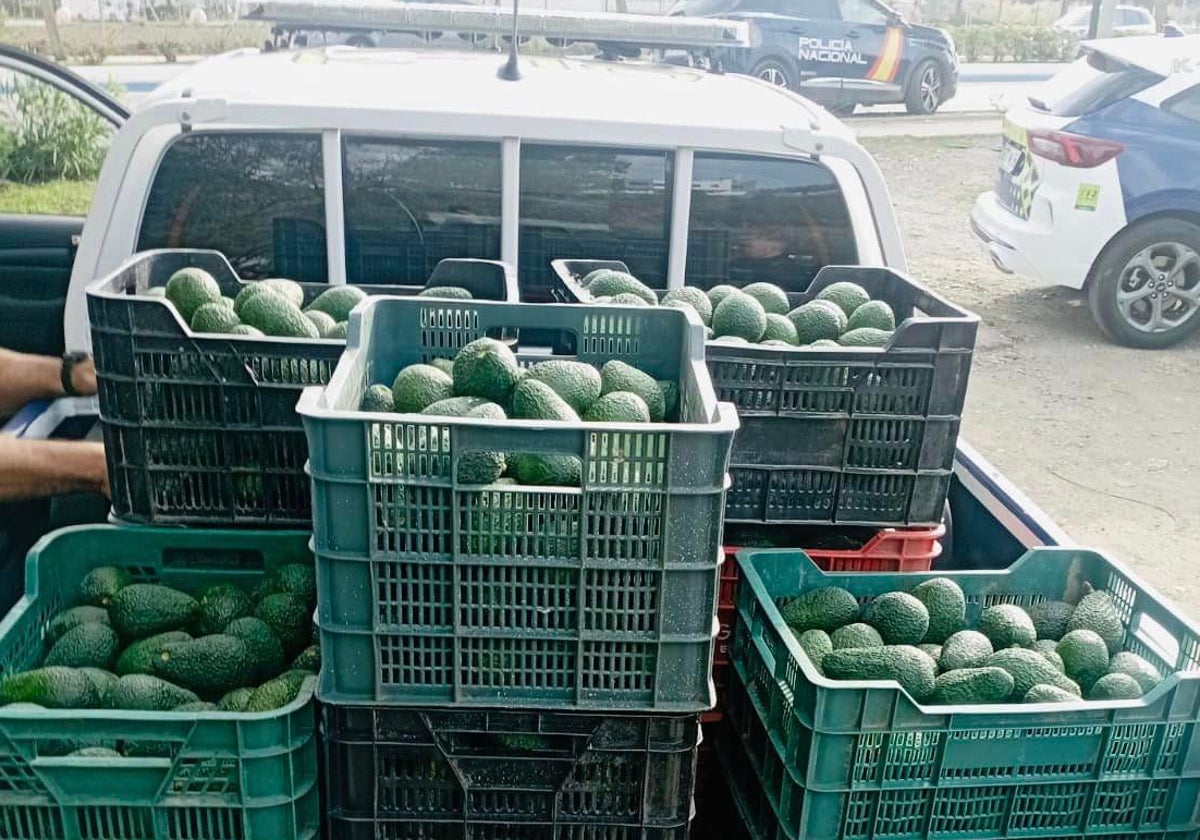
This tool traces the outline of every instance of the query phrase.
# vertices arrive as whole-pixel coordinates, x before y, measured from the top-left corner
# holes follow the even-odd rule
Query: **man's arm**
[[[60,358],[19,353],[0,348],[0,417],[10,415],[32,400],[51,399],[64,396],[62,384],[62,362]],[[91,358],[75,365],[72,370],[72,384],[75,391],[83,396],[96,393],[95,369]]]
[[[46,497],[54,494],[84,491],[99,492],[109,496],[109,487],[103,443],[83,441],[27,440],[8,435],[0,435],[0,501]]]

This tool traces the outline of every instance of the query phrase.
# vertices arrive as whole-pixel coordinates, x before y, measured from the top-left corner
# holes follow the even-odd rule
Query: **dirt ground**
[[[998,159],[998,138],[883,138],[865,142],[880,163],[893,194],[912,274],[979,314],[982,320],[973,365],[962,434],[1082,545],[1103,549],[1130,565],[1153,586],[1200,619],[1200,556],[1193,555],[1192,539],[1200,539],[1200,449],[1193,438],[1200,430],[1200,338],[1165,351],[1139,351],[1110,344],[1097,330],[1082,294],[1062,289],[1044,289],[995,270],[969,231],[966,218],[977,194],[991,187]]]

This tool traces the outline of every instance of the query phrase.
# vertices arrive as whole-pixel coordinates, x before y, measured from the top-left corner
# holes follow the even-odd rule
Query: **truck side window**
[[[438,261],[448,257],[500,258],[501,178],[501,155],[499,143],[410,141],[396,139],[351,137],[345,141],[343,152],[343,183],[345,211],[347,279],[348,283],[422,285]]]
[[[303,281],[327,281],[324,193],[321,143],[318,135],[266,133],[194,132],[180,136],[167,150],[160,163],[144,211],[137,249],[166,248],[205,248],[219,250],[227,256],[239,276],[250,279],[278,276]]]
[[[536,287],[549,270],[550,260],[560,258],[623,260],[633,273],[653,288],[665,288],[669,242],[670,160],[669,152],[588,147],[523,145],[520,172],[520,272],[523,289]]]
[[[789,291],[803,292],[821,266],[857,263],[857,250],[848,210],[836,177],[823,165],[814,161],[697,153],[694,160],[685,284],[706,289],[725,282],[741,286],[754,281],[772,282]]]

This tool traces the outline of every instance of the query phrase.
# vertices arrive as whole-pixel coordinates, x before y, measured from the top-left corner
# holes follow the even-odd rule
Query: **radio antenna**
[[[520,77],[518,39],[519,22],[518,13],[518,0],[513,0],[512,34],[508,58],[505,64],[500,67],[497,74],[500,79],[508,81],[518,81]]]

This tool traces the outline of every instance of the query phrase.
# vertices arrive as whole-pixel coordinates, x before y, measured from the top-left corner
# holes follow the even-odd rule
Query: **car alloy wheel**
[[[1141,332],[1156,333],[1176,329],[1195,316],[1200,304],[1200,254],[1190,246],[1177,242],[1169,241],[1156,243],[1136,253],[1125,266],[1117,284],[1116,303],[1119,313],[1128,325]]]
[[[926,113],[933,113],[941,103],[942,81],[941,71],[936,63],[929,63],[924,69],[920,78],[920,97],[921,103]]]
[[[775,66],[767,66],[759,70],[757,77],[774,85],[782,87],[787,87],[787,80],[783,70]]]

